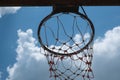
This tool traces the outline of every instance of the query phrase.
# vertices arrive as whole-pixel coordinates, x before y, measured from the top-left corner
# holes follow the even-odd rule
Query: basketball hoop
[[[78,6],[54,6],[53,8],[53,12],[43,19],[40,24],[38,28],[38,38],[42,48],[44,49],[44,53],[48,61],[48,63],[50,67],[49,72],[50,70],[50,74],[51,80],[53,78],[56,80],[77,80],[79,79],[84,80],[88,79],[89,80],[94,77],[93,72],[91,67],[93,54],[93,48],[92,43],[94,36],[94,27],[91,21],[87,16],[82,7],[84,14],[78,12]]]

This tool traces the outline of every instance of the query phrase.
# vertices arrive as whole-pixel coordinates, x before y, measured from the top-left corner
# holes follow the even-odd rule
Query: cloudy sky
[[[39,44],[37,38],[37,29],[40,21],[52,11],[52,7],[0,7],[0,45],[1,43],[0,50],[0,80],[48,80],[49,78],[48,63],[47,65],[46,58],[40,53]],[[90,7],[85,7],[85,9],[89,17],[92,21],[94,24],[96,32],[95,36],[94,45],[94,50],[93,69],[95,76],[96,77],[92,80],[120,80],[120,60],[119,62],[120,56],[120,7],[118,6],[111,6],[106,7],[106,6],[99,7],[89,6]]]

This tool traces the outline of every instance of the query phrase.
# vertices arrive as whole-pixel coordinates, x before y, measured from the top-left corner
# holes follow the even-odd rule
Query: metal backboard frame
[[[62,5],[69,5],[67,4],[71,5],[75,5],[90,6],[119,6],[120,4],[120,0],[0,0],[0,6],[52,6],[57,4]]]

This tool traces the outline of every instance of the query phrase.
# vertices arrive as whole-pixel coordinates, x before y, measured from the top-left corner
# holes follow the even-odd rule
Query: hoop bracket
[[[73,5],[65,5],[67,6],[63,5],[56,5],[54,6],[53,7],[53,13],[66,12],[64,13],[71,12],[78,12],[79,8],[79,6]]]

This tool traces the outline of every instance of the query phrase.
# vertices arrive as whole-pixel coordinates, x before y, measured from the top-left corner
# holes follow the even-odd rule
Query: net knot
[[[59,77],[57,76],[59,75],[54,75],[55,78]]]
[[[55,63],[53,61],[49,61],[49,63],[47,64],[53,65]]]
[[[49,71],[53,71],[53,69],[54,68],[50,67]]]
[[[91,63],[91,61],[86,61],[86,64],[90,65]]]

